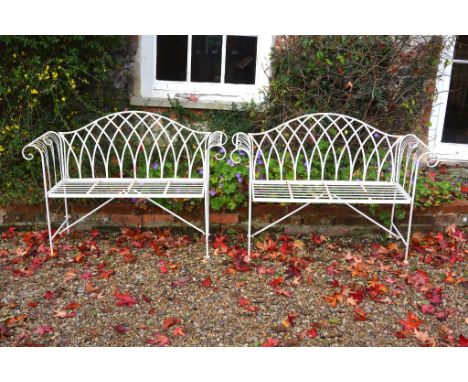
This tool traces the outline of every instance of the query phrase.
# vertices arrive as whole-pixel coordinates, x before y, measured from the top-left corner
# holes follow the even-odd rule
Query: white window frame
[[[454,63],[461,63],[468,64],[468,60],[453,60],[455,44],[453,43],[448,47],[446,51],[442,53],[438,69],[439,76],[436,82],[436,88],[437,96],[433,104],[431,116],[431,124],[428,133],[428,143],[430,150],[438,154],[441,160],[446,161],[468,161],[468,144],[464,144],[448,143],[442,142],[442,136],[451,81],[451,74]],[[450,60],[446,67],[446,59]]]
[[[224,83],[225,56],[226,46],[226,35],[223,35],[221,75],[221,83],[211,83],[180,81],[162,81],[156,79],[156,36],[140,36],[139,52],[140,74],[140,95],[132,98],[132,104],[152,106],[168,106],[168,97],[178,99],[185,107],[200,108],[213,108],[226,109],[231,108],[233,103],[251,102],[260,103],[263,99],[263,91],[269,84],[270,55],[273,44],[273,35],[257,35],[257,50],[255,80],[255,84],[250,85],[242,84],[230,84]],[[188,38],[188,78],[190,78],[191,46],[191,38]]]

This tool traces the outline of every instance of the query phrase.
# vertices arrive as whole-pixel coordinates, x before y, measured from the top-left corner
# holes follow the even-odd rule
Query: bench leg
[[[411,237],[411,229],[413,213],[414,197],[410,204],[409,215],[407,233],[406,244],[405,257],[405,261],[404,259],[405,264],[408,264],[408,260],[409,252]]]
[[[50,251],[50,255],[53,256],[53,239],[51,225],[51,220],[49,203],[48,198],[46,193],[45,197],[46,215],[48,231],[49,239]]]
[[[248,255],[250,258],[251,252],[252,230],[252,207],[253,209],[252,202],[252,192],[250,184],[249,186],[249,191],[248,210],[248,233],[247,237],[248,241],[247,246]]]
[[[209,210],[210,206],[209,201],[209,193],[208,188],[205,193],[205,252],[206,252],[205,256],[208,260],[210,258],[209,239],[210,232],[209,221]]]
[[[69,232],[69,218],[70,218],[68,210],[68,205],[67,198],[64,198],[65,213],[66,225],[66,230],[68,234]]]

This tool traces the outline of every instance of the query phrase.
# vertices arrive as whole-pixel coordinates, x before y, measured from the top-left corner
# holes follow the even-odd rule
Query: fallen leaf
[[[420,306],[420,310],[425,314],[431,314],[431,315],[435,313],[435,307],[433,305],[429,304],[424,304]]]
[[[275,338],[269,337],[259,346],[264,347],[277,347],[279,344],[279,340]]]
[[[50,300],[54,298],[54,292],[50,291],[46,291],[48,292],[45,292],[44,297],[45,299]]]
[[[459,341],[458,346],[461,347],[468,347],[468,339],[466,338],[461,334],[459,336]]]
[[[163,334],[155,333],[153,336],[155,337],[147,340],[147,343],[151,345],[155,345],[161,347],[169,346],[171,345],[171,341],[170,340],[167,336]]]
[[[180,323],[181,322],[178,318],[172,317],[167,317],[169,318],[165,318],[163,322],[163,328],[166,330],[175,325]]]
[[[176,327],[173,332],[173,335],[176,336],[186,336],[186,334],[183,328],[181,327]]]
[[[421,346],[428,347],[433,347],[437,346],[436,342],[434,338],[429,336],[427,332],[419,331],[416,329],[414,329],[414,335],[416,339],[417,339]]]
[[[212,284],[212,281],[210,277],[206,278],[201,281],[201,285],[204,287],[209,288],[211,288]]]
[[[124,334],[128,332],[130,330],[129,327],[123,324],[120,324],[113,326],[113,328],[116,332],[120,334]]]
[[[45,326],[41,326],[36,329],[35,332],[36,333],[42,336],[46,334],[49,334],[54,332],[54,330],[51,326],[47,325],[43,325]]]
[[[318,334],[317,330],[313,327],[312,328],[306,331],[306,335],[310,338],[314,338],[318,336]]]
[[[354,310],[354,314],[353,316],[354,320],[359,321],[366,321],[367,319],[366,313],[363,309],[358,306],[356,306]]]
[[[133,296],[128,292],[123,294],[120,293],[116,290],[114,293],[115,298],[117,299],[116,304],[116,305],[121,307],[126,306],[131,306],[137,304],[137,302]]]

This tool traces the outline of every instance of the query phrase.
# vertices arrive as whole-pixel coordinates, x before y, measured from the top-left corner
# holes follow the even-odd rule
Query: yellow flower
[[[13,53],[13,58],[16,58],[17,57],[16,53]]]
[[[52,76],[55,81],[58,77],[58,73],[54,71],[53,70],[52,75]]]
[[[0,145],[0,153],[4,151],[4,147]]]
[[[31,89],[31,94],[35,95],[39,93],[37,89]]]
[[[61,100],[63,102],[67,101],[66,100],[66,97],[62,97]]]

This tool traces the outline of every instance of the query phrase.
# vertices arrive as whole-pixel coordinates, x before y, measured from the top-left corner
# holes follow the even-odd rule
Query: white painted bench
[[[248,249],[250,254],[252,238],[262,232],[309,205],[329,203],[344,204],[371,221],[387,232],[391,236],[401,239],[405,246],[405,262],[408,257],[413,207],[418,170],[421,159],[430,153],[426,145],[414,135],[390,135],[354,118],[344,115],[324,113],[317,113],[295,118],[267,131],[258,133],[236,133],[233,138],[234,149],[230,156],[233,161],[239,162],[238,154],[242,151],[248,155],[250,170],[248,213]],[[270,225],[252,233],[252,202],[265,203],[298,203],[302,205]],[[366,214],[355,206],[386,204],[392,206],[390,227],[386,227]],[[395,208],[397,204],[407,205],[409,210],[406,239],[395,224]],[[439,162],[435,159],[430,159],[426,164],[433,168]]]
[[[53,239],[113,200],[119,198],[144,198],[201,232],[206,237],[206,255],[209,256],[209,172],[210,150],[215,147],[221,148],[223,153],[226,136],[223,132],[207,132],[195,131],[168,118],[157,114],[137,111],[127,111],[107,115],[79,129],[68,132],[47,132],[23,148],[23,157],[30,161],[34,155],[26,150],[33,149],[38,150],[42,160],[42,165],[47,219],[51,253],[53,249]],[[201,229],[153,199],[184,198],[205,199],[205,228]],[[103,198],[107,199],[104,203],[74,222],[70,222],[67,198]],[[51,198],[63,199],[65,206],[65,220],[53,234],[49,202]],[[218,152],[217,159],[223,159]]]

